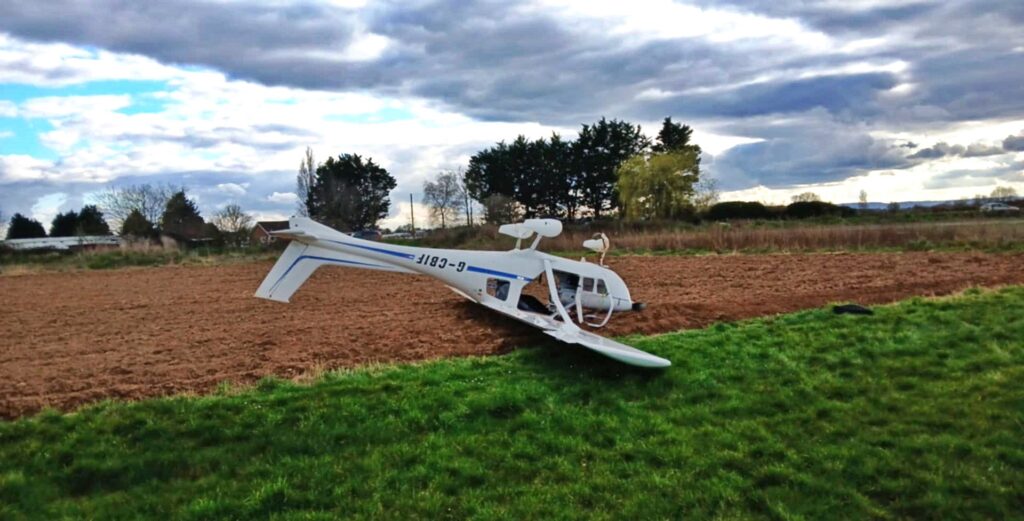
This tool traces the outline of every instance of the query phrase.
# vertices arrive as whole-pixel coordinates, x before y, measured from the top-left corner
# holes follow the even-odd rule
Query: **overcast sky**
[[[0,3],[0,212],[24,212],[48,223],[57,210],[77,208],[106,186],[144,182],[184,182],[207,215],[233,201],[263,218],[287,217],[295,209],[294,178],[304,147],[312,147],[318,160],[342,153],[359,153],[384,165],[398,180],[389,224],[402,224],[411,192],[418,201],[423,181],[440,170],[464,166],[474,151],[520,134],[538,138],[557,132],[571,139],[580,125],[605,117],[639,122],[652,137],[665,115],[691,125],[706,154],[705,165],[728,197],[786,203],[792,194],[812,189],[833,202],[853,202],[864,189],[872,201],[956,199],[1011,185],[1024,194],[1024,1],[777,0],[672,2],[667,0],[486,2],[363,1],[107,0],[5,0]]]

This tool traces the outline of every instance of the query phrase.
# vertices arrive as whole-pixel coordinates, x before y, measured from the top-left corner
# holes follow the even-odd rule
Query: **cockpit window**
[[[488,278],[486,286],[487,294],[498,299],[503,301],[507,299],[508,297],[510,285],[509,281],[493,278]]]
[[[583,278],[583,288],[582,286],[583,291],[592,292],[594,291],[594,279],[590,278]]]
[[[597,282],[597,287],[596,291],[598,294],[607,295],[608,291],[605,283],[603,279],[599,279]]]

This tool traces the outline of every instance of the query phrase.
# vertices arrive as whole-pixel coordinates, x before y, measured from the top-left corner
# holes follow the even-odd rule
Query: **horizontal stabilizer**
[[[312,242],[320,238],[314,234],[308,232],[300,229],[286,229],[283,230],[271,232],[272,236],[307,242]]]

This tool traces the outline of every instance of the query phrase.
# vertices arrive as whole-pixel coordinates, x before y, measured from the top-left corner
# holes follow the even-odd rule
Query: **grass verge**
[[[19,275],[47,271],[64,271],[85,269],[92,270],[113,269],[129,267],[147,267],[171,265],[214,265],[275,260],[280,255],[280,251],[253,249],[231,250],[209,249],[199,249],[187,251],[172,249],[153,248],[140,250],[116,250],[104,251],[25,253],[17,252],[0,255],[0,275]]]
[[[357,518],[747,518],[1012,518],[1024,510],[1024,288],[1017,287],[938,300],[915,299],[879,309],[874,316],[838,316],[818,310],[630,341],[670,360],[675,366],[663,372],[633,370],[566,345],[524,350],[503,357],[452,360],[327,374],[308,386],[267,379],[252,390],[128,403],[106,402],[69,415],[50,412],[0,425],[0,518],[312,519]]]

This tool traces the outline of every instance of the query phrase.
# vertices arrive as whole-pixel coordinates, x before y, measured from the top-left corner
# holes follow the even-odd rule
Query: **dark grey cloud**
[[[1007,136],[1002,143],[1003,148],[1008,151],[1024,151],[1024,130],[1020,134],[1016,135]]]
[[[951,145],[945,142],[939,142],[929,147],[919,149],[914,153],[908,156],[907,159],[916,160],[930,160],[953,156],[968,157],[982,157],[998,155],[1020,150],[1024,150],[1024,133],[1019,136],[1009,136],[999,145],[989,145],[982,143],[976,143],[966,146],[955,144]]]
[[[736,89],[697,95],[681,95],[650,104],[643,109],[643,115],[657,119],[658,115],[685,113],[696,117],[715,117],[738,118],[784,113],[797,113],[820,108],[836,114],[844,114],[872,103],[879,92],[889,90],[898,83],[893,74],[886,73],[832,75],[793,81],[753,85]]]
[[[997,185],[998,181],[1015,182],[1024,181],[1024,161],[1015,161],[1002,164],[994,168],[983,170],[970,170],[960,169],[942,173],[931,177],[925,181],[925,187],[932,189],[992,186]]]
[[[1002,154],[1006,152],[1002,147],[985,145],[985,144],[976,143],[967,146],[966,150],[962,154],[963,157],[982,157]]]
[[[354,20],[344,11],[313,3],[273,6],[211,1],[173,0],[154,2],[137,2],[130,0],[60,0],[40,2],[31,1],[0,2],[0,29],[23,38],[44,41],[58,41],[104,48],[114,51],[146,55],[165,63],[203,65],[221,70],[231,75],[270,81],[293,72],[312,73],[303,62],[302,52],[340,53],[351,40]],[[293,81],[303,81],[303,76],[294,76]]]
[[[940,142],[930,147],[920,149],[916,152],[908,157],[910,159],[935,159],[950,156],[961,155],[965,153],[966,149],[960,145],[950,145],[944,142]]]
[[[741,89],[686,96],[671,103],[634,100],[645,87],[676,91],[743,82],[780,69],[836,65],[854,58],[835,55],[816,58],[782,52],[762,53],[700,39],[658,39],[636,42],[636,36],[575,31],[548,9],[524,10],[510,2],[396,2],[376,4],[366,15],[311,2],[280,6],[186,0],[153,3],[122,0],[59,0],[48,2],[16,0],[0,4],[0,29],[22,38],[75,43],[146,55],[164,62],[210,66],[230,75],[270,84],[325,89],[365,89],[427,97],[477,118],[493,120],[534,120],[552,124],[580,123],[603,116],[640,117],[658,110],[672,109],[677,117],[740,117],[750,114],[801,111],[818,106],[840,111],[870,104],[872,96],[895,85],[892,75],[830,76],[800,80],[784,79]],[[346,62],[338,59],[360,25],[393,41],[392,49],[370,62]]]
[[[838,181],[878,169],[901,169],[914,165],[912,161],[905,157],[905,149],[898,143],[874,138],[864,131],[850,128],[839,122],[830,119],[826,112],[819,109],[800,116],[786,123],[769,124],[760,121],[729,127],[739,133],[748,133],[751,127],[767,134],[764,141],[737,146],[718,156],[708,168],[719,181],[725,191],[760,185],[774,187]]]

